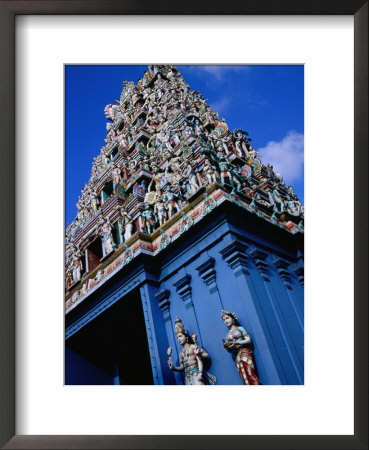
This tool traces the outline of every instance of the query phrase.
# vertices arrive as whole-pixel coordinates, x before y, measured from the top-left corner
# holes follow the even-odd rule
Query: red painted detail
[[[217,200],[223,196],[224,195],[222,191],[221,190],[217,190],[219,191],[216,191],[213,197],[216,201]]]
[[[112,272],[114,268],[112,265],[110,265],[104,270],[106,271],[106,275]]]
[[[172,237],[180,231],[180,225],[178,225],[176,226],[170,230],[170,233],[169,233],[171,237]]]

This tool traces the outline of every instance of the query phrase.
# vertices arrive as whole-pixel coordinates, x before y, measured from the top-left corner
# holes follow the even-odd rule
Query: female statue
[[[184,167],[182,171],[182,175],[189,180],[191,191],[193,194],[196,193],[199,188],[195,172],[190,162],[185,160],[183,164],[184,164]]]
[[[72,274],[73,282],[77,282],[81,280],[82,270],[83,268],[81,259],[82,255],[78,248],[74,246],[73,248],[72,261],[72,267],[73,265]]]
[[[211,164],[207,158],[205,161],[204,167],[203,169],[208,181],[208,185],[209,184],[216,182],[217,182],[217,173],[216,168],[212,165]]]
[[[103,218],[100,224],[102,221],[102,225],[101,232],[104,239],[103,243],[103,247],[105,252],[105,255],[107,255],[112,252],[113,252],[115,246],[116,246],[114,241],[112,232],[113,228],[114,228],[109,219],[110,218],[105,218],[105,221]]]
[[[225,324],[229,329],[225,341],[223,338],[223,346],[228,352],[232,352],[236,367],[244,384],[247,385],[259,385],[261,384],[258,377],[255,372],[253,357],[252,351],[250,347],[251,343],[251,338],[245,329],[239,325],[237,317],[235,314],[222,310],[221,316]]]
[[[98,209],[99,204],[98,195],[95,189],[93,189],[90,194],[92,210],[97,211]]]
[[[175,321],[175,326],[174,328],[177,339],[179,343],[183,348],[179,356],[179,367],[174,366],[171,356],[172,349],[169,346],[167,353],[169,357],[168,362],[169,367],[172,371],[183,372],[185,373],[185,385],[205,385],[204,370],[204,360],[209,358],[205,350],[199,347],[196,342],[196,335],[190,336],[185,329],[181,320],[177,317]]]
[[[124,240],[125,241],[127,241],[132,235],[133,224],[131,215],[126,211],[125,207],[120,208],[120,212],[122,219],[122,232]]]

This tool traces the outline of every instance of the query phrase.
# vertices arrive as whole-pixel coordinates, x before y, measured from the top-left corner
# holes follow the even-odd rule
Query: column
[[[162,315],[156,298],[156,294],[158,291],[158,284],[155,280],[150,280],[150,276],[146,276],[146,280],[140,287],[140,291],[143,310],[145,320],[148,343],[154,380],[154,384],[173,384],[173,375],[168,366],[167,359],[168,338]]]
[[[297,261],[290,266],[291,270],[294,272],[298,279],[302,287],[304,287],[304,263],[303,256],[300,251],[299,249],[297,252]]]
[[[296,278],[289,269],[290,264],[286,261],[281,258],[274,256],[273,261],[275,267],[278,273],[286,288],[285,292],[289,299],[291,305],[296,315],[299,324],[302,331],[304,330],[304,309],[303,296],[299,296],[298,299],[293,290],[293,279]]]
[[[223,248],[220,252],[227,263],[233,272],[241,301],[233,308],[234,302],[225,295],[222,295],[225,308],[228,309],[242,308],[242,311],[234,311],[240,316],[244,313],[247,319],[245,324],[242,320],[242,324],[250,334],[254,345],[254,352],[256,365],[259,373],[260,379],[263,384],[285,384],[287,380],[277,353],[274,347],[273,341],[266,318],[262,309],[260,299],[253,285],[250,281],[248,265],[247,246],[239,241],[233,241]]]
[[[169,345],[172,349],[172,358],[177,366],[176,362],[180,358],[177,349],[177,343],[170,311],[170,301],[169,299],[170,295],[170,291],[167,289],[163,289],[156,293],[155,296],[159,307],[162,313],[165,325]],[[180,373],[176,372],[173,372],[173,375],[176,381],[176,384],[184,384]]]
[[[191,275],[187,274],[181,278],[174,283],[173,286],[175,287],[178,294],[181,298],[185,305],[186,309],[193,307],[192,296],[192,289],[190,285],[191,279]]]
[[[277,351],[287,379],[287,384],[303,384],[303,361],[301,361],[299,353],[296,348],[295,343],[290,331],[291,326],[293,327],[296,323],[296,317],[292,317],[286,306],[281,293],[276,292],[274,284],[271,280],[273,275],[271,269],[267,260],[268,254],[258,248],[253,247],[249,250],[249,254],[253,261],[259,275],[254,277],[255,287],[263,301],[263,307],[270,329],[271,329],[276,351]]]
[[[198,271],[199,275],[208,288],[209,292],[212,297],[219,302],[221,309],[224,309],[222,302],[217,285],[216,280],[216,271],[214,267],[215,265],[215,259],[212,257],[210,257],[204,262],[195,268]]]
[[[198,322],[197,316],[194,307],[193,299],[192,298],[191,275],[186,274],[176,281],[173,285],[176,289],[177,293],[184,303],[185,309],[189,311],[181,318],[186,329],[190,330],[190,334],[195,333],[197,334],[199,346],[203,346],[202,335]]]

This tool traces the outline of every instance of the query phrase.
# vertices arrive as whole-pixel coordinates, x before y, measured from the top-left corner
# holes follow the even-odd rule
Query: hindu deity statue
[[[163,199],[162,195],[156,202],[154,206],[154,212],[156,213],[159,223],[160,226],[162,226],[167,219],[167,207],[163,200]]]
[[[157,222],[157,218],[154,212],[150,209],[150,205],[147,203],[145,203],[144,210],[142,213],[143,222],[144,230],[146,233],[151,234],[155,229],[155,222]]]
[[[251,338],[247,332],[238,322],[237,316],[233,313],[223,310],[222,309],[221,316],[225,324],[229,328],[225,341],[223,338],[223,345],[226,350],[232,354],[237,369],[244,385],[259,385],[261,384],[259,379],[255,372],[255,369],[253,355],[251,348]]]
[[[81,260],[82,254],[77,247],[73,247],[72,262],[73,267],[72,272],[72,274],[73,282],[77,282],[81,280],[83,266]]]
[[[105,252],[105,256],[112,252],[116,246],[114,240],[112,231],[114,227],[113,226],[110,221],[109,218],[105,218],[105,221],[103,218],[100,223],[102,223],[101,233],[104,239],[103,246]]]
[[[215,384],[215,378],[211,375],[205,373],[204,367],[209,363],[209,359],[208,355],[204,349],[198,346],[196,340],[196,336],[194,333],[191,337],[186,330],[180,318],[177,317],[175,321],[175,326],[174,328],[177,339],[182,348],[179,357],[179,366],[174,366],[171,356],[172,351],[171,347],[168,348],[167,353],[169,357],[168,362],[169,368],[173,371],[184,372],[185,376],[185,385],[203,385],[208,383]]]
[[[128,240],[132,235],[133,225],[132,217],[131,216],[127,211],[125,207],[120,207],[121,223],[122,227],[121,231],[124,241]]]

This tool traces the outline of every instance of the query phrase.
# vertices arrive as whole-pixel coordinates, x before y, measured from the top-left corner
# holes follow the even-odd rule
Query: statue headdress
[[[234,322],[237,323],[238,323],[238,319],[235,313],[230,312],[225,310],[222,310],[221,312],[221,316],[223,319],[225,315],[226,315],[233,318]]]
[[[181,319],[178,316],[175,321],[175,325],[174,327],[175,333],[176,335],[180,333],[184,334],[184,335],[188,336],[188,334],[183,324]]]

